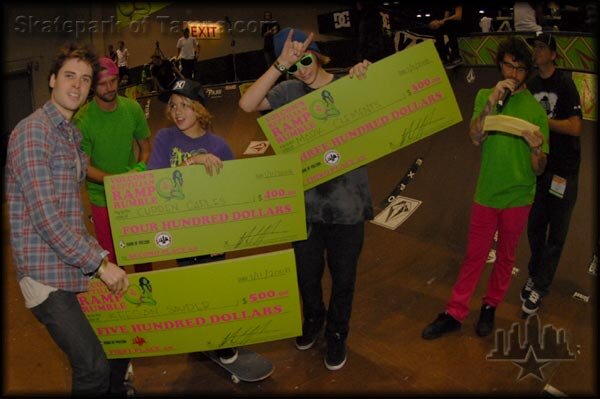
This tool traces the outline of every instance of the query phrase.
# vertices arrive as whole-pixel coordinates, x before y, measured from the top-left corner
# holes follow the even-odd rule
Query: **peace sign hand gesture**
[[[312,31],[308,36],[304,42],[292,41],[294,29],[290,29],[282,50],[281,54],[278,59],[279,63],[283,65],[287,68],[296,63],[304,56],[305,52],[312,42],[314,36]]]

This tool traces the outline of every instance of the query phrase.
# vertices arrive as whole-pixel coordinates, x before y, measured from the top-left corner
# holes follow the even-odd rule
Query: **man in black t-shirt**
[[[529,277],[521,292],[522,310],[528,314],[536,313],[543,297],[549,293],[549,289],[555,274],[568,231],[572,211],[576,201],[580,160],[580,136],[582,128],[582,114],[579,95],[572,79],[563,72],[556,69],[555,62],[557,55],[556,41],[551,33],[547,32],[527,41],[534,46],[534,60],[539,69],[539,73],[527,83],[527,87],[548,113],[550,133],[550,151],[545,172],[537,178],[536,196],[528,219],[528,234],[531,256],[529,263]]]
[[[279,32],[280,26],[278,22],[272,20],[272,16],[271,12],[264,12],[264,20],[262,21],[261,34],[264,39],[264,55],[267,69],[275,60],[275,54],[273,40],[273,36]]]
[[[444,65],[447,69],[455,67],[461,63],[461,57],[460,57],[457,37],[458,33],[462,31],[463,5],[462,1],[453,1],[439,7],[444,9],[442,18],[432,20],[428,26],[435,38],[435,46]],[[444,43],[444,36],[448,36],[448,43]]]
[[[154,91],[164,91],[170,89],[176,78],[173,64],[169,60],[165,59],[163,60],[159,54],[153,54],[152,57],[152,61],[150,65],[150,75],[152,78]]]

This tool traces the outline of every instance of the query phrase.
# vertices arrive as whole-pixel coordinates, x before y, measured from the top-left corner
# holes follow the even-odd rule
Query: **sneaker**
[[[529,276],[525,284],[520,293],[520,298],[522,302],[525,302],[529,296],[534,287],[534,283],[532,278],[530,277]]]
[[[322,321],[318,322],[313,319],[306,319],[303,324],[303,335],[296,338],[295,344],[298,350],[306,350],[310,348],[314,345],[317,340],[319,336],[324,323]]]
[[[532,289],[529,294],[529,295],[522,305],[522,311],[529,315],[536,313],[539,307],[542,298],[539,292],[534,289]]]
[[[236,361],[238,357],[238,350],[235,348],[225,348],[227,349],[222,349],[216,350],[217,356],[218,356],[221,363],[226,364],[230,364]]]
[[[452,69],[462,64],[462,59],[459,57],[444,63],[445,70],[446,69]]]
[[[460,330],[461,326],[461,323],[446,312],[439,314],[436,320],[431,323],[423,330],[422,334],[422,338],[428,340],[434,339],[438,338],[447,333]]]
[[[133,383],[134,377],[134,375],[133,366],[131,362],[129,362],[126,372],[124,381],[126,382],[124,383]]]
[[[496,251],[495,249],[491,249],[488,254],[488,256],[486,262],[487,263],[494,263],[496,259]]]
[[[476,332],[478,336],[483,337],[487,336],[492,332],[494,328],[494,324],[495,312],[496,308],[491,306],[487,304],[481,306],[480,316],[476,326]]]
[[[325,365],[329,370],[333,371],[341,369],[347,361],[345,340],[341,338],[340,333],[336,333],[333,337],[327,339],[327,350],[326,355],[324,361]]]
[[[124,382],[125,396],[127,398],[132,398],[136,397],[136,391],[134,387],[131,382]]]

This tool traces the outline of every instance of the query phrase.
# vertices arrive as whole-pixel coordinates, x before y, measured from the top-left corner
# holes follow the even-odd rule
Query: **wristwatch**
[[[287,71],[287,68],[276,60],[275,61],[272,65],[281,73],[283,74],[284,73]]]

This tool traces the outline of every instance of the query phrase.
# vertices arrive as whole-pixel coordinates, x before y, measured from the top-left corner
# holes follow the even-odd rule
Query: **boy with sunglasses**
[[[295,253],[299,285],[303,306],[303,334],[295,340],[298,350],[307,350],[315,344],[326,320],[325,336],[327,341],[325,364],[329,370],[337,370],[343,367],[346,361],[346,340],[348,333],[356,276],[356,269],[364,238],[364,221],[372,219],[373,214],[366,167],[360,167],[306,191],[305,198],[308,237],[306,241],[293,242]],[[277,58],[273,65],[244,93],[238,105],[247,112],[275,109],[295,100],[340,78],[326,71],[322,66],[329,62],[329,58],[323,55],[316,44],[312,42],[313,34],[307,35],[302,31],[286,28],[274,36],[274,45]],[[327,312],[324,305],[321,281],[325,267],[324,256],[325,252],[332,279],[331,295]],[[370,62],[364,61],[351,69],[350,74],[362,79]],[[294,78],[275,85],[280,76],[285,73]]]
[[[495,232],[498,231],[496,258],[476,326],[477,336],[485,337],[493,331],[496,308],[502,300],[510,284],[517,245],[526,223],[536,189],[536,176],[544,171],[548,149],[548,121],[543,109],[526,87],[525,81],[532,67],[531,56],[525,42],[516,38],[510,38],[499,44],[496,61],[503,78],[492,89],[481,89],[477,94],[469,134],[473,144],[482,148],[481,164],[474,201],[471,213],[466,254],[445,312],[439,314],[437,318],[422,331],[422,338],[429,340],[460,329],[463,321],[469,313],[469,303],[485,265]],[[521,131],[522,137],[498,131],[487,132],[483,130],[485,117],[491,114],[507,115],[525,120],[539,127],[537,131]]]

